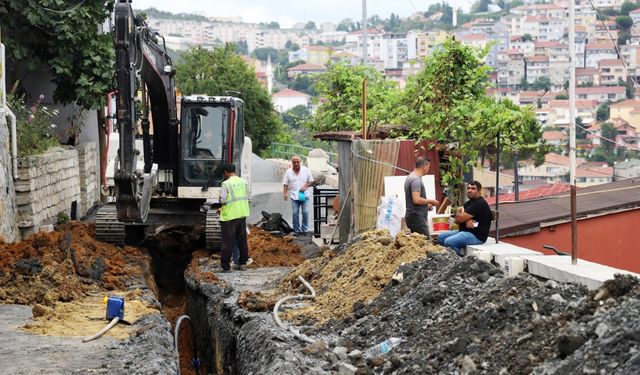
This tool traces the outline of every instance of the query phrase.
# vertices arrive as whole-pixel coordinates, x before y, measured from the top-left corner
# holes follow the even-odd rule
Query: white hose
[[[291,326],[286,326],[281,320],[278,315],[279,309],[282,304],[288,301],[293,300],[315,299],[316,293],[312,286],[301,276],[298,276],[298,278],[305,287],[310,291],[310,295],[299,294],[295,296],[286,296],[280,299],[275,305],[273,311],[273,316],[278,326],[293,333],[295,337],[307,343],[314,344],[316,341],[303,334]]]
[[[83,339],[82,342],[85,343],[96,339],[102,336],[114,326],[117,324],[120,319],[119,317],[115,317],[109,324],[100,331],[94,335],[90,337]]]

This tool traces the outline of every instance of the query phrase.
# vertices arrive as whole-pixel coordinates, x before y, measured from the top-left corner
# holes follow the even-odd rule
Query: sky
[[[254,23],[276,21],[283,27],[289,27],[298,22],[313,21],[317,24],[327,21],[337,23],[343,19],[350,18],[356,21],[362,19],[362,0],[233,0],[229,1],[211,0],[132,0],[133,9],[143,9],[154,7],[160,10],[176,13],[194,13],[209,16],[241,16],[243,21]],[[404,18],[409,16],[414,12],[427,10],[430,4],[440,2],[436,0],[367,0],[367,17],[377,15],[384,19],[394,13]],[[452,6],[460,6],[467,11],[473,0],[451,0],[447,2]]]

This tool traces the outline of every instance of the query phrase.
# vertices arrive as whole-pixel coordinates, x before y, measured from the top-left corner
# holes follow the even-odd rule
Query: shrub
[[[41,94],[39,98],[31,107],[27,106],[23,96],[16,95],[13,91],[7,97],[10,107],[16,116],[16,121],[18,156],[23,157],[44,153],[49,148],[59,145],[58,139],[53,134],[53,130],[57,126],[50,121],[59,112],[56,110],[50,110],[45,106],[41,105],[41,101],[45,97]]]

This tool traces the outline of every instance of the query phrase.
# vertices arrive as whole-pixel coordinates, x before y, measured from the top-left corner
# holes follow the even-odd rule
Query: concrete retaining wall
[[[18,178],[15,182],[17,213],[16,221],[23,237],[39,229],[40,225],[56,222],[59,213],[64,213],[71,217],[72,206],[76,204],[78,217],[82,216],[98,200],[97,169],[95,161],[97,157],[95,141],[74,148],[65,146],[55,148],[44,154],[23,158],[18,163]]]

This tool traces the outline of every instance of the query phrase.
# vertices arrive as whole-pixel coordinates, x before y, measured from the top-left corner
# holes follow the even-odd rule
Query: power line
[[[630,74],[626,63],[620,52],[619,48],[614,40],[608,27],[605,23],[603,19],[600,19],[600,21],[604,27],[615,50],[623,65],[623,67],[627,75],[632,81],[634,88],[634,92],[637,88],[637,83],[634,77]],[[592,8],[596,13],[596,19],[600,18],[598,11],[594,4],[593,4],[592,0],[588,0]],[[586,57],[586,43],[585,45],[585,59]]]

